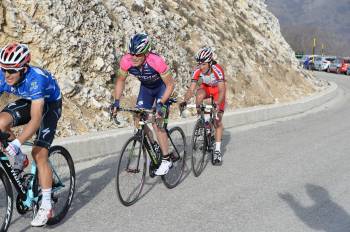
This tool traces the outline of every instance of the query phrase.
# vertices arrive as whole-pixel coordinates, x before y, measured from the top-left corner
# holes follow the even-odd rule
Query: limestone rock
[[[64,105],[63,116],[59,123],[58,136],[69,136],[95,130],[102,130],[117,126],[109,120],[108,108],[113,99],[112,95],[113,87],[112,78],[119,66],[118,61],[127,50],[129,39],[135,32],[148,32],[154,42],[153,50],[162,55],[170,66],[176,81],[175,95],[182,97],[191,81],[191,74],[196,64],[193,58],[197,50],[203,46],[211,46],[215,49],[216,59],[223,67],[226,75],[228,94],[227,109],[263,104],[291,101],[319,90],[325,86],[324,82],[316,81],[310,76],[297,68],[297,63],[292,50],[281,35],[278,20],[267,9],[264,0],[209,0],[187,1],[165,0],[71,0],[58,1],[54,0],[34,1],[18,0],[14,1],[4,0],[0,2],[0,47],[11,41],[27,42],[32,52],[32,64],[48,69],[58,80],[64,96]],[[139,88],[139,81],[131,75],[128,79],[122,101],[123,105],[134,106]],[[129,125],[132,121],[129,115],[121,119],[123,126]]]

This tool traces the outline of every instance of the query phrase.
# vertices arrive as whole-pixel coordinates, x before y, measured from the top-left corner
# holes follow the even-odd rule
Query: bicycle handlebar
[[[145,109],[141,108],[119,108],[118,111],[130,112],[133,113],[137,114],[148,113],[154,113],[154,110]]]
[[[203,108],[202,107],[206,109],[213,109],[214,108],[213,105],[207,105],[202,104],[199,108]],[[189,104],[185,107],[190,108],[197,108],[197,105],[195,104]]]
[[[135,114],[155,114],[155,112],[156,111],[147,109],[139,108],[119,108],[118,111],[127,112],[129,112]],[[116,117],[112,114],[112,110],[110,113],[111,119],[113,119],[115,123],[119,125],[120,123]],[[152,120],[144,120],[142,123],[146,124],[151,123],[154,121]]]

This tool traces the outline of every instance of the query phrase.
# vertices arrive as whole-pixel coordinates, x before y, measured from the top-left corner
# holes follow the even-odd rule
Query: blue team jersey
[[[5,78],[5,73],[0,70],[0,95],[4,92],[10,93],[25,99],[30,100],[44,99],[45,103],[52,102],[56,101],[61,99],[61,92],[56,80],[52,74],[47,71],[37,67],[29,66],[27,71],[24,75],[24,80],[16,86],[11,86],[6,83]]]

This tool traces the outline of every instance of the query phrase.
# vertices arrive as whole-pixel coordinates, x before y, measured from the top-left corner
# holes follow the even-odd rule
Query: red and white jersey
[[[193,81],[197,82],[200,78],[202,80],[202,84],[204,84],[210,86],[217,86],[219,81],[220,82],[225,81],[224,72],[222,68],[219,64],[213,64],[209,73],[207,74],[203,74],[199,67],[194,71],[193,75],[192,80]]]

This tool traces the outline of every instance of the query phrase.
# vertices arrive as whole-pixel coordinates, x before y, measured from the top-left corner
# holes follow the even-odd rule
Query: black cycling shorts
[[[39,128],[36,133],[36,138],[34,142],[34,145],[45,148],[49,149],[53,141],[57,126],[58,121],[61,116],[62,106],[62,99],[54,102],[46,103],[44,105],[43,114],[41,124]],[[13,119],[13,127],[22,125],[26,124],[30,121],[31,117],[30,110],[31,112],[31,100],[20,99],[12,103],[10,103],[1,111],[9,113]]]

